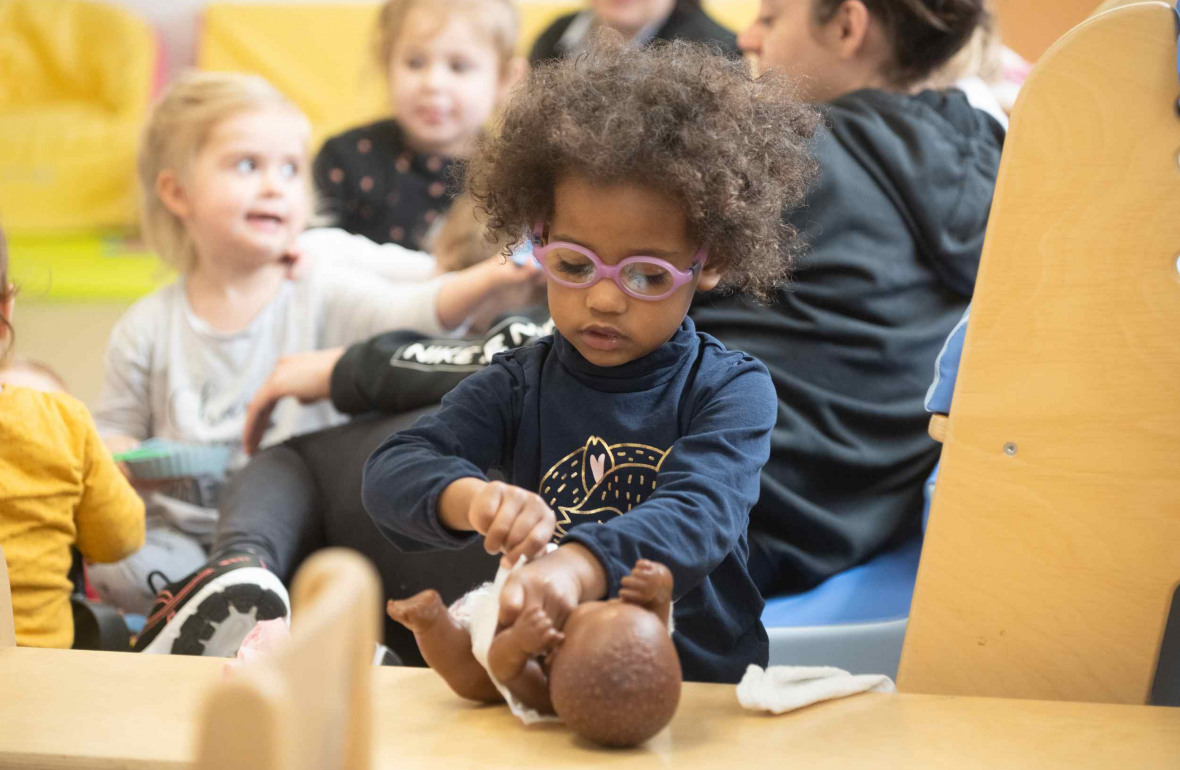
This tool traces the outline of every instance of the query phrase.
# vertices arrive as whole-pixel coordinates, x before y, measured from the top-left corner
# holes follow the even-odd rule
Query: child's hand
[[[254,396],[247,408],[243,437],[246,452],[251,455],[258,447],[270,423],[270,417],[279,400],[287,396],[294,396],[303,404],[330,397],[330,383],[332,370],[344,353],[344,348],[333,348],[281,357],[275,369]]]
[[[301,249],[296,244],[292,244],[279,260],[286,268],[286,276],[289,280],[298,281],[308,274],[313,263],[313,258]]]
[[[485,550],[490,554],[503,553],[501,565],[509,567],[516,564],[522,556],[531,559],[542,553],[555,531],[555,515],[541,497],[522,488],[500,482],[487,482],[472,498],[468,511],[468,520],[471,527],[485,537]]]
[[[524,565],[507,577],[500,596],[499,626],[506,627],[513,625],[520,616],[539,606],[551,620],[556,629],[563,629],[568,616],[579,603],[601,598],[606,594],[607,583],[605,570],[590,551],[578,543],[569,543],[561,546],[554,551]]]

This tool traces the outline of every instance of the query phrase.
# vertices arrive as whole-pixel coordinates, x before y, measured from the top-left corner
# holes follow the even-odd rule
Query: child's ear
[[[157,195],[171,213],[180,218],[186,218],[189,213],[189,206],[185,192],[178,174],[173,169],[164,169],[158,173],[155,186]]]
[[[696,289],[698,291],[707,292],[717,287],[722,277],[722,273],[716,269],[706,266],[701,272]]]
[[[0,303],[0,317],[12,324],[15,299],[15,288],[11,285],[0,291],[0,297],[5,297]],[[6,324],[0,323],[0,341],[6,340],[8,334],[8,330]]]
[[[512,90],[516,86],[524,80],[528,73],[529,67],[527,60],[519,56],[515,56],[505,63],[502,69],[500,88],[499,101],[502,102]]]

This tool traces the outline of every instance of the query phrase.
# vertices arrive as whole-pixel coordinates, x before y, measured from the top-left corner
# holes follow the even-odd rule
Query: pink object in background
[[[229,676],[236,668],[265,656],[273,651],[291,635],[285,618],[278,618],[258,622],[244,639],[237,652],[236,659],[227,662],[223,670],[223,675]]]

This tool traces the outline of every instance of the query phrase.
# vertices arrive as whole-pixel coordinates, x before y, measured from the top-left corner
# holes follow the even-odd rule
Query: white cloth
[[[238,450],[231,469],[245,462],[241,452],[246,408],[282,356],[346,345],[391,329],[410,329],[430,336],[446,334],[437,320],[436,299],[444,279],[427,279],[434,271],[433,257],[392,245],[382,246],[340,230],[310,230],[296,242],[309,261],[304,276],[284,282],[274,299],[241,331],[229,334],[214,330],[193,312],[186,298],[184,278],[145,297],[130,308],[113,328],[106,356],[106,379],[95,417],[101,433],[126,435],[139,440],[157,437],[192,443],[229,445]],[[262,443],[267,447],[293,436],[339,424],[345,419],[327,401],[306,406],[287,398],[278,404]],[[186,505],[177,499],[154,493],[149,500],[149,516],[157,505],[168,510],[155,512],[183,531],[205,534],[217,517],[209,495],[198,495]]]
[[[555,722],[560,721],[556,716],[542,714],[523,703],[491,673],[488,663],[488,654],[498,626],[500,593],[509,574],[525,563],[523,558],[511,569],[500,568],[492,582],[483,584],[459,599],[448,611],[470,633],[473,655],[488,673],[490,679],[504,698],[512,713],[527,725],[543,722]],[[556,545],[550,544],[547,548],[546,553],[554,549]]]
[[[781,714],[823,701],[866,692],[896,693],[892,679],[883,675],[852,675],[848,671],[831,667],[774,666],[765,669],[751,664],[737,687],[737,698],[745,709]]]

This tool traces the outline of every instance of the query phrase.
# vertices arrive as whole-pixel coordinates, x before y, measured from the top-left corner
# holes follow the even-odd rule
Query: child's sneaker
[[[135,652],[233,657],[244,639],[259,621],[290,617],[290,601],[286,590],[277,576],[265,568],[264,563],[254,554],[235,554],[206,564],[183,580],[167,585],[157,596],[143,629],[134,646]]]

